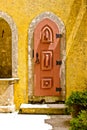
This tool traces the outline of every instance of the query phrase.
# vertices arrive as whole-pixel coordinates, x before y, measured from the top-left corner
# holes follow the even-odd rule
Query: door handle
[[[39,55],[40,54],[36,53],[36,59],[35,63],[38,63],[36,64],[40,63],[39,59]]]

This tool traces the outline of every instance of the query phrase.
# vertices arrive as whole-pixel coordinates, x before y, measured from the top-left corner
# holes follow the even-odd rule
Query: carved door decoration
[[[60,54],[60,39],[61,35],[59,33],[58,27],[54,22],[47,18],[43,20],[36,26],[36,27],[34,31],[34,96],[59,96],[61,92],[60,81],[60,67],[61,63]]]

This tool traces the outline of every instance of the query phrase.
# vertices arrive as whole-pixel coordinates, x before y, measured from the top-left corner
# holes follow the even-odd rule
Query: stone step
[[[67,112],[67,106],[66,108],[65,104],[21,104],[19,112],[21,114],[49,114],[47,115],[51,114],[55,115],[53,114],[61,115],[65,115]]]

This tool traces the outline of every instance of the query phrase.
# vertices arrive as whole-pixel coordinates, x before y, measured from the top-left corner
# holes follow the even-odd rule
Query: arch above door
[[[50,102],[61,101],[59,100],[64,101],[65,99],[65,57],[66,55],[65,50],[66,52],[65,47],[65,28],[64,24],[59,17],[54,14],[50,12],[45,12],[43,13],[38,16],[31,22],[28,32],[28,82],[29,80],[28,85],[28,89],[29,101],[36,101],[45,100],[46,102]],[[55,34],[57,35],[54,37],[58,38],[59,36],[60,40],[60,57],[62,61],[62,63],[60,67],[59,78],[60,76],[60,88],[62,89],[56,89],[57,92],[57,90],[61,91],[61,92],[60,96],[55,95],[53,96],[42,96],[40,95],[39,97],[35,96],[34,91],[34,62],[33,58],[34,48],[34,33],[35,29],[38,25],[40,23],[46,19],[48,19],[48,21],[51,21],[56,25],[55,28],[57,27],[59,31],[59,34]],[[45,40],[48,38],[50,42],[51,39],[51,43],[53,39],[52,38],[53,33],[51,29],[48,23],[48,25],[43,27],[42,31],[43,35],[41,36],[41,40],[45,41],[44,40],[44,36],[46,33]]]

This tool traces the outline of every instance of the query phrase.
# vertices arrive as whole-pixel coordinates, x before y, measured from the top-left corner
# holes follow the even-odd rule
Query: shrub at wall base
[[[86,110],[87,108],[87,91],[86,90],[81,92],[79,91],[72,92],[68,99],[66,100],[66,104],[69,108],[71,112],[72,116],[73,117],[77,117],[77,115],[80,114],[78,113],[82,111],[80,110]]]

